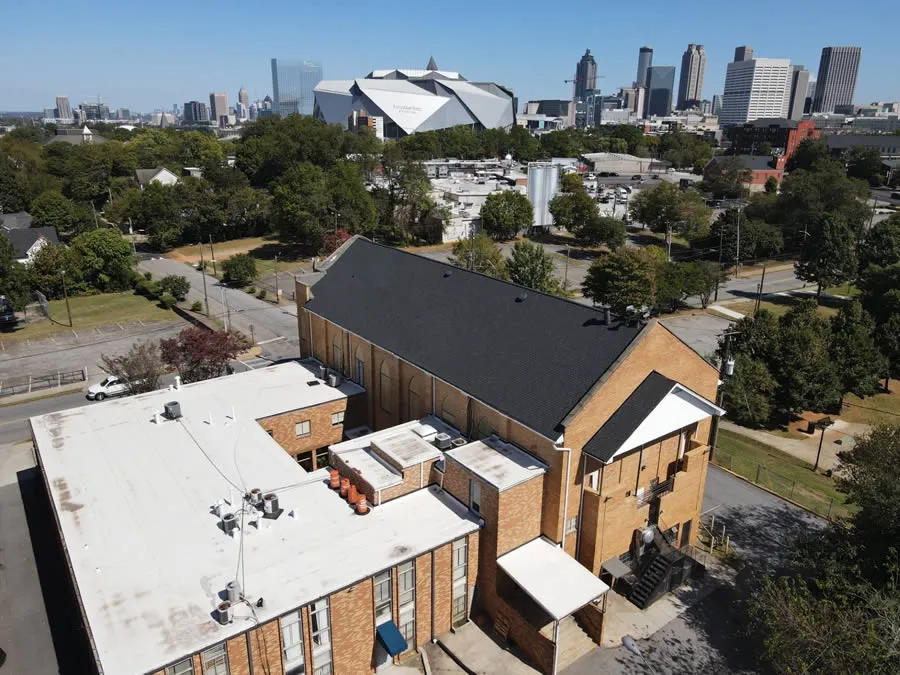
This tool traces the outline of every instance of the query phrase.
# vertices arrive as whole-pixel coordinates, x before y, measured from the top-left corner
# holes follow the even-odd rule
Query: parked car
[[[636,174],[637,175],[633,175],[631,178],[632,181],[639,181],[641,180],[641,176]]]
[[[659,180],[660,179],[660,175],[658,174],[653,174],[652,176],[651,174],[651,179],[655,180]]]
[[[108,376],[99,383],[89,386],[86,397],[90,400],[102,401],[106,398],[128,394],[131,388],[126,381],[122,380],[115,376]]]
[[[612,174],[609,172],[604,171],[597,174],[600,177],[609,177],[614,174]]]
[[[900,200],[900,192],[892,192],[891,195],[891,199],[893,199]]]

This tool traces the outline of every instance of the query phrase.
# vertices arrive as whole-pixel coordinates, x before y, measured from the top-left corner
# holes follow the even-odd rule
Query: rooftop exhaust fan
[[[168,419],[173,420],[181,418],[182,414],[181,410],[180,403],[176,401],[165,403],[164,407],[165,415]]]
[[[437,448],[441,450],[446,450],[450,448],[452,444],[452,440],[450,435],[446,433],[440,433],[435,436],[434,443]]]
[[[232,622],[233,618],[233,610],[232,603],[228,601],[223,601],[217,605],[217,617],[220,624],[226,625]]]

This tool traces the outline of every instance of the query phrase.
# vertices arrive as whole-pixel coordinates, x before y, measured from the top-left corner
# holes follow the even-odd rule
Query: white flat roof
[[[556,620],[563,619],[610,590],[608,586],[560,548],[545,538],[540,537],[498,558],[498,565],[536,602]]]
[[[236,608],[234,623],[222,627],[212,613],[238,565],[241,537],[224,535],[211,506],[229,498],[237,514],[242,506],[240,494],[254,487],[277,493],[283,513],[276,521],[260,520],[261,530],[252,525],[249,508],[244,515],[242,583],[249,599],[265,598],[264,606],[254,610],[262,623],[477,529],[480,522],[459,502],[435,486],[403,496],[358,517],[328,486],[324,471],[308,474],[255,423],[254,418],[311,403],[309,394],[335,396],[337,391],[324,385],[307,388],[302,366],[287,364],[181,387],[178,391],[155,392],[32,418],[31,422],[40,461],[104,675],[143,675],[252,627],[246,606]],[[183,418],[153,423],[153,417],[170,399],[181,402]],[[352,546],[352,556],[338,545]]]
[[[404,480],[401,473],[389,465],[368,448],[356,448],[338,454],[341,460],[349,467],[353,469],[369,483],[374,490],[378,491],[401,484]]]
[[[512,487],[546,472],[547,466],[513,444],[504,441],[495,436],[494,436],[447,451],[446,455],[501,491]]]

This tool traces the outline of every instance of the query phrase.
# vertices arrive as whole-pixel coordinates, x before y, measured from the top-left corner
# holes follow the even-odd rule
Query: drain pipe
[[[559,449],[566,452],[566,467],[564,499],[563,528],[562,532],[561,547],[563,549],[565,548],[565,544],[568,518],[568,503],[569,493],[570,477],[571,449],[567,448],[563,448]]]
[[[556,675],[558,671],[558,666],[559,630],[560,624],[559,620],[556,619],[554,629],[554,649],[553,658],[552,675]]]

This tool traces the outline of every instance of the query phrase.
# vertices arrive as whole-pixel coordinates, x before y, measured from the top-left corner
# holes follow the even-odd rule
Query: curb
[[[723,471],[751,485],[776,497],[828,522],[834,523],[838,522],[786,497],[769,489],[764,486],[760,485],[749,479],[726,468],[710,460],[710,464]]]
[[[45,389],[29,393],[17,394],[6,397],[0,398],[0,407],[8,407],[17,405],[24,403],[85,391],[88,385],[87,381]]]

